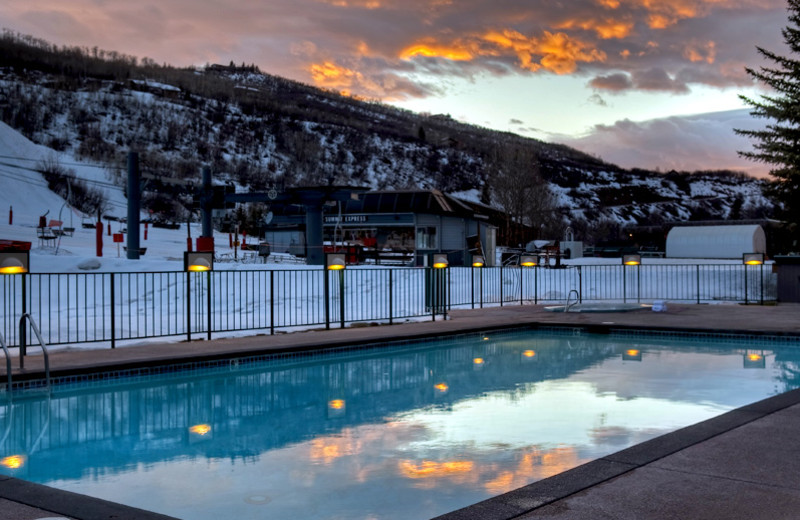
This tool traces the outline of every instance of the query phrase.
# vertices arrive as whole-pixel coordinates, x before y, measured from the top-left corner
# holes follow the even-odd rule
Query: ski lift
[[[94,229],[96,225],[92,218],[89,216],[83,216],[81,220],[81,224],[82,228],[89,229]]]

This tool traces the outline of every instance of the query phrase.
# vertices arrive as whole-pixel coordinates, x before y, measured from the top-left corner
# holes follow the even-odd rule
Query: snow
[[[140,230],[141,246],[148,249],[139,260],[128,260],[120,245],[112,243],[108,231],[119,232],[125,224],[118,222],[103,222],[102,257],[96,256],[96,230],[82,227],[82,216],[70,210],[64,199],[48,190],[43,176],[33,169],[38,161],[56,156],[61,164],[73,169],[76,175],[105,189],[115,215],[127,215],[126,202],[121,189],[113,186],[105,170],[31,142],[6,125],[0,122],[0,211],[13,207],[13,223],[4,214],[0,220],[0,239],[32,242],[30,268],[32,273],[81,273],[80,265],[94,259],[100,266],[91,273],[181,273],[188,234],[194,239],[200,235],[200,224],[183,225],[177,230],[149,227],[145,238],[144,229]],[[277,295],[274,305],[282,314],[275,317],[281,330],[295,330],[319,325],[324,306],[321,291],[322,276],[306,274],[319,268],[291,262],[298,260],[285,254],[272,254],[267,264],[256,263],[255,252],[234,251],[229,245],[229,235],[215,231],[216,271],[232,271],[233,282],[226,282],[213,291],[215,330],[228,329],[226,333],[214,333],[215,337],[243,335],[258,333],[259,316],[270,315],[266,298],[252,289],[252,283],[270,280],[263,271],[275,271],[276,284],[293,289]],[[424,270],[365,267],[348,268],[346,290],[346,321],[372,321],[385,319],[383,307],[389,270],[394,269],[394,321],[425,319]],[[181,274],[161,288],[132,275],[133,285],[123,297],[134,315],[132,324],[117,324],[117,339],[132,338],[128,343],[141,343],[136,327],[161,327],[174,335],[145,341],[180,341],[186,333],[176,332],[175,302],[184,296],[175,290],[184,278]],[[584,265],[582,288],[585,299],[622,298],[622,293],[609,296],[606,288],[621,286],[620,276],[630,278],[635,271],[620,270],[620,258],[580,258],[562,262],[569,266]],[[741,261],[659,259],[645,258],[642,265],[672,264],[660,271],[691,286],[698,275],[687,266],[714,264],[730,274],[722,300],[743,299],[738,292]],[[58,296],[34,295],[31,305],[35,308],[43,301],[55,298],[54,305],[40,321],[41,330],[71,330],[83,305],[75,305],[68,285]],[[578,281],[577,270],[542,269],[538,271],[539,297],[561,303]],[[501,290],[506,296],[520,293],[523,274],[520,269],[505,269],[501,279],[497,269],[486,271],[485,301],[496,301]],[[58,217],[75,230],[73,236],[63,236],[53,244],[40,244],[37,237],[38,218],[45,213],[49,219]],[[470,299],[469,268],[452,269],[450,290],[453,298],[464,302]],[[663,298],[659,291],[664,281],[642,268],[640,280],[642,294]],[[89,330],[65,342],[63,338],[52,343],[74,343],[69,348],[107,348],[108,341],[92,343],[80,338],[98,332]],[[172,299],[172,315],[155,307]],[[236,308],[233,325],[220,321],[229,319],[228,305]],[[710,293],[715,289],[703,289],[704,299],[713,300],[721,296]],[[103,320],[109,308],[89,309]],[[334,304],[332,321],[338,320],[338,304]],[[525,292],[531,291],[531,278],[526,278]],[[13,334],[13,328],[6,323],[4,334]],[[31,278],[30,288],[36,284],[39,278]],[[156,316],[162,316],[163,324],[157,323]]]

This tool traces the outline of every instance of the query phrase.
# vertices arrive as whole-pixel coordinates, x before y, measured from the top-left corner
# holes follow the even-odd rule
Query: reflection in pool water
[[[731,339],[597,336],[570,331],[493,333],[331,355],[253,363],[243,362],[216,369],[54,388],[51,396],[24,395],[0,404],[0,473],[188,519],[254,518],[426,519],[519,487],[647,439],[797,386],[800,352],[792,342],[747,343]]]

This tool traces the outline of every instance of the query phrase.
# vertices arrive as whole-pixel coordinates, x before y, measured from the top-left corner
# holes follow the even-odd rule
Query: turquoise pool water
[[[0,473],[187,519],[427,519],[541,479],[637,443],[800,385],[800,341],[723,337],[620,334],[594,335],[572,330],[504,332],[369,349],[268,360],[240,360],[209,368],[56,385],[49,395],[28,392],[0,398]]]

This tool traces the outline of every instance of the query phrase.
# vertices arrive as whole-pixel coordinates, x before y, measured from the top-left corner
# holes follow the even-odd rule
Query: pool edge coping
[[[714,329],[691,327],[667,327],[632,325],[613,323],[608,324],[555,322],[522,322],[515,324],[505,323],[462,328],[434,333],[427,331],[405,335],[400,339],[388,340],[375,337],[358,339],[340,339],[325,342],[311,341],[299,345],[255,348],[241,347],[213,353],[181,353],[153,358],[100,362],[95,364],[50,369],[51,379],[66,377],[104,374],[122,371],[165,367],[191,363],[209,363],[223,360],[287,354],[302,354],[350,347],[354,349],[400,345],[413,342],[480,333],[519,330],[541,330],[580,329],[587,333],[608,335],[616,333],[641,333],[647,335],[694,335],[745,338],[750,337],[800,340],[800,333],[779,331]],[[12,368],[14,386],[20,383],[45,382],[45,372],[42,368],[21,372]],[[6,389],[0,389],[1,396]],[[253,339],[249,337],[233,339]]]
[[[721,415],[677,430],[589,462],[553,476],[437,517],[436,520],[509,520],[613,479],[674,453],[794,405],[800,403],[800,388],[732,410]],[[489,325],[461,327],[457,330],[427,331],[408,334],[397,340],[358,339],[312,340],[299,345],[268,348],[236,348],[216,353],[194,355],[180,354],[142,360],[131,360],[64,369],[73,374],[83,374],[129,366],[149,367],[198,361],[250,356],[283,352],[304,352],[337,348],[345,346],[395,345],[420,340],[505,330],[580,329],[588,333],[609,334],[620,331],[650,334],[669,334],[731,337],[788,338],[800,340],[800,333],[783,331],[737,330],[714,328],[647,326],[640,325],[554,322],[520,320],[515,323],[501,323]],[[0,476],[0,498],[81,520],[108,518],[111,512],[119,519],[167,520],[173,517],[58,489],[12,477]],[[35,376],[36,370],[14,376]]]
[[[715,417],[676,430],[583,464],[568,470],[502,494],[436,517],[431,520],[510,520],[533,512],[540,508],[607,482],[681,451],[800,403],[800,389],[795,389],[734,409]]]

